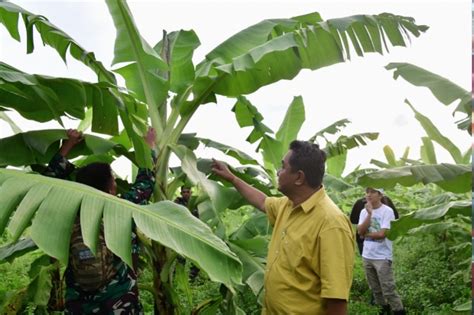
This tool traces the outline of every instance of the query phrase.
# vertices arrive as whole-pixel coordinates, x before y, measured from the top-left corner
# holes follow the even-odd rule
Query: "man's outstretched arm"
[[[233,184],[233,185],[242,196],[252,205],[264,212],[266,212],[265,207],[265,200],[267,197],[264,193],[248,184],[230,172],[228,168],[225,163],[213,159],[212,167],[212,171],[221,178],[226,180]]]
[[[62,179],[67,179],[74,170],[75,166],[67,160],[67,156],[72,149],[79,143],[83,141],[83,137],[82,132],[74,129],[70,129],[66,131],[68,139],[64,140],[60,149],[52,158],[49,163],[47,169],[43,173],[43,175]]]

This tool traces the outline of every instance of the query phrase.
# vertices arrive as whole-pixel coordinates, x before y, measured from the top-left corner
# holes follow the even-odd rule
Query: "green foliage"
[[[256,108],[242,96],[269,84],[294,77],[303,69],[317,69],[348,60],[353,49],[359,57],[367,53],[388,51],[388,44],[405,47],[410,37],[418,37],[428,27],[416,24],[412,18],[385,13],[377,15],[361,15],[324,21],[317,12],[286,19],[265,20],[234,35],[212,50],[196,68],[191,59],[200,42],[194,31],[165,32],[162,41],[153,47],[141,36],[126,2],[108,0],[107,4],[117,32],[113,64],[128,63],[116,70],[125,80],[128,90],[117,89],[115,76],[67,35],[41,16],[32,14],[11,3],[0,2],[0,21],[14,39],[19,40],[18,17],[22,17],[26,27],[28,53],[33,51],[35,30],[40,34],[43,42],[56,50],[64,61],[68,52],[97,73],[99,84],[90,84],[76,80],[30,75],[4,64],[1,71],[0,101],[4,107],[12,108],[27,118],[39,121],[59,120],[66,114],[83,119],[87,108],[93,107],[82,127],[91,122],[93,131],[118,134],[117,115],[121,118],[124,128],[118,137],[128,138],[123,152],[110,152],[115,155],[130,153],[132,143],[137,165],[151,167],[150,154],[142,139],[149,120],[157,132],[158,169],[156,178],[155,205],[144,208],[127,205],[113,197],[96,194],[72,183],[61,183],[9,171],[0,171],[0,205],[0,231],[8,224],[16,240],[30,224],[33,216],[31,236],[41,249],[65,262],[68,254],[68,234],[77,211],[81,207],[81,223],[87,244],[94,250],[99,222],[103,219],[107,244],[118,256],[130,263],[129,237],[132,219],[145,235],[198,262],[212,280],[224,283],[232,290],[242,274],[245,285],[231,291],[217,283],[212,283],[201,273],[190,297],[185,275],[188,269],[178,268],[173,283],[163,278],[163,288],[153,287],[150,274],[146,274],[144,286],[167,297],[178,311],[188,312],[195,303],[203,315],[219,312],[226,314],[259,312],[258,299],[263,283],[263,266],[270,230],[267,222],[247,208],[231,215],[226,210],[241,205],[233,189],[220,185],[202,171],[191,148],[178,145],[181,134],[194,113],[201,104],[216,101],[216,95],[237,97],[235,112],[239,124],[254,128],[248,139],[252,143],[262,138],[259,147],[264,158],[265,184],[256,184],[256,168],[239,169],[239,176],[274,193],[276,170],[290,140],[296,136],[304,120],[304,106],[300,97],[294,99],[281,126],[274,137]],[[338,179],[344,170],[347,150],[378,137],[375,132],[340,138],[326,147],[329,154],[328,170],[333,176],[326,179],[325,184],[337,203],[347,211],[360,192],[349,179]],[[374,181],[393,187],[397,183],[434,182],[453,192],[466,192],[466,168],[462,165],[436,165],[425,168],[411,168],[407,179],[407,169],[397,170],[392,176],[385,174]],[[187,209],[162,200],[171,198],[178,183],[184,180],[184,173],[201,193],[197,207],[213,231],[190,216]],[[242,162],[255,162],[238,150],[210,140],[199,139]],[[18,138],[28,150],[37,150],[34,160],[48,151],[60,138],[55,138],[38,148],[38,142]],[[182,161],[181,174],[175,176],[171,186],[168,164],[172,150]],[[33,288],[49,288],[45,270],[39,268]],[[367,313],[372,309],[357,298],[351,309],[354,313]],[[39,290],[38,295],[30,295],[30,299],[40,305],[44,305],[46,290]],[[26,165],[31,163],[14,156],[6,165]],[[322,132],[333,133],[347,122],[339,121]],[[239,260],[220,239],[227,240],[242,262],[243,270]],[[425,159],[430,158],[429,142],[425,142]],[[176,290],[166,290],[175,284],[183,300],[179,302]],[[355,287],[357,292],[365,294],[360,280]],[[171,255],[164,268],[168,268],[176,255]],[[25,107],[18,106],[22,97],[27,100]],[[87,151],[85,161],[95,159]],[[103,152],[116,151],[117,147],[113,146]],[[397,162],[392,154],[389,159],[392,164]],[[146,302],[146,310],[151,311],[151,303]],[[175,93],[171,100],[169,90]]]
[[[462,274],[458,273],[460,266],[452,258],[453,252],[447,244],[453,243],[453,240],[446,240],[439,236],[427,234],[414,237],[406,237],[402,240],[394,243],[395,257],[395,275],[398,290],[407,309],[411,313],[433,314],[445,312],[452,314],[453,312],[452,308],[463,303],[471,297],[470,281],[466,282]],[[469,263],[465,264],[466,270],[469,266]]]

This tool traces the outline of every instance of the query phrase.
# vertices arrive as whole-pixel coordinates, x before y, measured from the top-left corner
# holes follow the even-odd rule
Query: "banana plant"
[[[27,74],[4,63],[0,64],[0,110],[7,109],[15,110],[25,118],[42,122],[56,119],[61,125],[63,116],[90,120],[92,131],[128,139],[130,146],[114,145],[108,149],[127,156],[139,167],[151,167],[150,152],[141,137],[148,124],[156,130],[157,171],[154,204],[145,208],[132,206],[107,195],[94,193],[78,184],[61,182],[18,171],[1,170],[3,196],[11,197],[7,203],[1,203],[0,215],[3,229],[7,224],[17,237],[31,224],[32,238],[42,250],[63,262],[67,261],[67,239],[60,240],[54,235],[69,235],[71,219],[79,211],[95,208],[100,211],[82,223],[83,233],[92,236],[88,244],[94,249],[93,236],[100,220],[104,219],[107,243],[112,251],[129,262],[128,248],[125,239],[133,220],[146,236],[152,239],[154,270],[165,270],[174,255],[165,249],[164,245],[192,259],[210,275],[211,279],[222,282],[232,290],[233,283],[240,283],[241,264],[234,254],[201,224],[195,222],[178,207],[169,202],[174,193],[173,175],[169,172],[169,159],[172,153],[181,158],[183,171],[207,196],[215,213],[234,203],[235,191],[219,184],[195,171],[196,158],[191,150],[179,143],[183,130],[201,105],[216,101],[216,95],[234,97],[238,100],[264,86],[282,80],[290,80],[303,69],[314,70],[349,60],[353,49],[358,56],[375,52],[382,54],[391,46],[406,46],[411,37],[417,37],[427,30],[427,26],[416,24],[413,18],[384,13],[377,15],[362,15],[324,20],[316,12],[290,18],[265,20],[234,35],[209,52],[203,60],[195,66],[191,57],[200,43],[195,31],[164,32],[162,40],[154,45],[149,44],[140,34],[126,1],[106,0],[107,5],[117,32],[114,51],[113,70],[109,70],[70,36],[50,22],[46,17],[32,13],[10,2],[0,2],[0,21],[13,39],[20,41],[19,21],[23,21],[26,31],[27,53],[33,53],[35,45],[35,35],[39,35],[43,43],[56,51],[65,62],[68,54],[94,71],[98,82],[93,83],[70,79]],[[157,294],[170,289],[169,278],[156,272],[155,293],[157,310],[162,313],[173,313],[174,302],[158,298],[167,294]],[[266,150],[267,160],[274,161],[294,133],[293,129],[282,129],[276,136],[283,146],[272,155]],[[26,143],[40,153],[47,153],[50,146]],[[262,147],[273,148],[276,144],[269,138],[265,138]],[[125,79],[125,87],[119,86],[116,74]],[[50,233],[51,218],[54,222],[56,234]],[[30,183],[20,189],[20,181]],[[65,201],[66,192],[74,196]],[[15,162],[26,166],[31,161]],[[223,275],[214,275],[222,269]],[[195,226],[186,233],[190,225]],[[8,154],[2,150],[0,155]]]

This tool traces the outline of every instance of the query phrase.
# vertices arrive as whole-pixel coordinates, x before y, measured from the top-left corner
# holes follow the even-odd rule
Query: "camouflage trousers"
[[[139,298],[136,278],[128,273],[127,276],[121,279],[114,279],[102,288],[92,293],[85,292],[76,286],[67,286],[66,293],[65,314],[76,315],[92,314],[111,315],[143,315],[143,310]]]

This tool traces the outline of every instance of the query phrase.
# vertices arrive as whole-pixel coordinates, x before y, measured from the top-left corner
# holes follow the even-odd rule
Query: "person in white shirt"
[[[400,296],[396,291],[392,268],[392,242],[386,238],[386,233],[390,228],[391,221],[395,220],[393,209],[381,202],[383,195],[383,189],[368,187],[366,190],[366,203],[365,208],[361,211],[357,228],[359,234],[364,240],[362,256],[367,280],[370,288],[374,296],[376,304],[381,306],[382,309],[380,314],[390,314],[390,309],[392,309],[394,315],[406,314]]]

